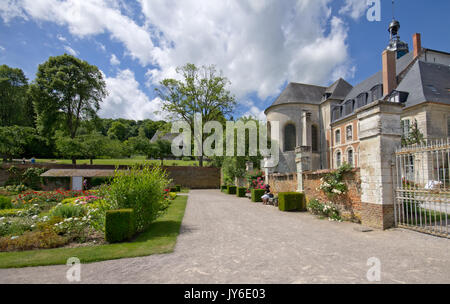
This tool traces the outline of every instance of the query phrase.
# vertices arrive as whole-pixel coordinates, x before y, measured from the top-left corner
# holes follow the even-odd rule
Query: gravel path
[[[102,262],[82,265],[81,283],[368,283],[366,274],[370,267],[366,265],[369,258],[376,257],[381,261],[381,283],[450,283],[450,241],[406,230],[396,229],[387,231],[359,232],[361,226],[350,223],[336,223],[318,219],[306,213],[283,213],[271,206],[251,203],[248,199],[241,199],[212,190],[193,190],[190,194],[181,233],[174,253],[170,254]],[[0,283],[65,283],[66,266],[50,266],[20,269],[0,269]]]

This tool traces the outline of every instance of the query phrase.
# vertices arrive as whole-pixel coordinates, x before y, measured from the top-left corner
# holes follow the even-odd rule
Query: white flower
[[[14,240],[20,238],[18,236],[15,236],[11,237],[11,240]]]
[[[31,228],[35,228],[37,226],[33,224],[32,226],[31,224]]]
[[[35,220],[39,217],[36,215],[35,215],[31,218],[34,220]]]
[[[40,206],[37,204],[32,205],[35,207],[36,207]]]
[[[0,221],[2,221],[6,218],[4,217],[2,217],[1,216]]]

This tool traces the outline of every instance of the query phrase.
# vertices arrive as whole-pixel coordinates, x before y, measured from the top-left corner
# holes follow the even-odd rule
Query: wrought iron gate
[[[450,211],[450,174],[449,170],[450,158],[450,139],[428,142],[422,145],[416,145],[404,147],[397,149],[395,155],[396,168],[394,172],[395,188],[395,201],[394,205],[396,226],[415,230],[431,234],[449,238],[449,223],[448,219]]]

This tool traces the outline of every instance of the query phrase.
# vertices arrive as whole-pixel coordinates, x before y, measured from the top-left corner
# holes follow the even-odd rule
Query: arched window
[[[286,152],[295,151],[296,145],[296,130],[295,125],[291,124],[287,124],[284,130],[284,151]]]
[[[311,127],[311,131],[312,147],[312,152],[318,152],[319,150],[319,142],[318,129],[316,125],[312,125]]]
[[[347,163],[352,166],[354,166],[354,156],[353,149],[349,149],[347,152]]]
[[[340,151],[336,152],[336,160],[335,158],[336,168],[337,168],[341,167],[342,163],[342,156]]]

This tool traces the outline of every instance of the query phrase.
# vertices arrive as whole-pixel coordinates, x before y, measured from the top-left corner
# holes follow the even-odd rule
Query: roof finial
[[[393,20],[395,20],[395,2],[396,1],[392,0],[392,12]]]

